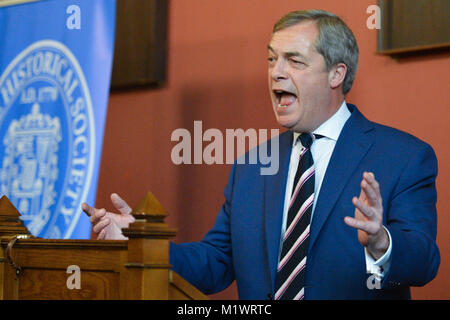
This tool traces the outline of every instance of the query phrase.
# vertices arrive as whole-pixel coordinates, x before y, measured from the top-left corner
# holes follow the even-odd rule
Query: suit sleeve
[[[381,283],[384,288],[403,286],[422,286],[432,280],[436,275],[440,262],[440,254],[436,243],[437,223],[436,204],[437,196],[435,182],[437,174],[437,160],[434,152],[429,145],[421,144],[418,150],[412,154],[401,175],[388,205],[387,219],[387,226],[392,238],[391,264],[388,272]]]
[[[232,262],[232,253],[230,229],[230,219],[232,192],[234,181],[235,165],[233,165],[230,175],[229,180],[224,192],[225,198],[225,202],[219,212],[214,226],[200,242],[187,243],[179,244],[171,243],[169,253],[172,269],[193,285],[206,294],[210,294],[218,292],[229,286],[235,277]]]

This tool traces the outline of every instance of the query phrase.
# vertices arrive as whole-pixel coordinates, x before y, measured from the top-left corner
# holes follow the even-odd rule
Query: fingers
[[[97,209],[93,207],[92,207],[85,203],[82,203],[82,210],[90,217],[89,219],[91,223],[91,224],[95,225],[102,217],[106,215],[106,210],[102,208],[103,209]]]
[[[371,172],[364,172],[362,181],[361,182],[361,192],[359,197],[353,197],[352,202],[355,207],[355,217],[345,217],[343,222],[352,227],[366,232],[369,234],[373,234],[377,232],[381,224],[382,218],[382,200],[378,183],[375,178],[374,174]]]
[[[377,194],[380,194],[379,184],[375,178],[375,175],[371,172],[364,172],[363,176],[375,190]]]
[[[90,216],[90,221],[93,227],[92,229],[95,234],[97,234],[97,239],[105,239],[106,237],[106,227],[110,226],[111,221],[110,219],[106,217],[106,210],[104,209],[98,209],[91,207],[85,203],[83,203],[82,206],[83,211]]]
[[[95,208],[90,206],[85,203],[82,203],[82,208],[85,213],[90,217],[90,222],[93,224],[97,223],[99,219],[101,219],[106,214],[106,210],[104,208],[100,209]]]
[[[378,230],[379,229],[377,225],[369,221],[364,221],[360,220],[347,216],[344,218],[344,222],[349,226],[366,232],[369,234],[375,234]]]
[[[358,230],[358,239],[360,243],[368,248],[377,248],[381,246],[379,245],[385,243],[386,236],[382,231],[384,230],[382,225],[383,215],[382,197],[381,196],[379,184],[376,180],[374,174],[371,172],[364,172],[362,181],[361,182],[361,191],[359,197],[353,197],[352,202],[355,207],[355,218],[347,216],[344,218],[344,222],[349,226]],[[372,256],[382,256],[377,253]]]
[[[90,206],[86,203],[82,203],[82,210],[89,216],[91,216],[94,212],[94,208]]]
[[[102,240],[106,239],[106,230],[104,229],[102,230],[101,230],[97,237],[97,240]]]
[[[112,193],[114,194],[111,194],[111,200],[115,208],[122,214],[130,214],[132,211],[131,207],[116,193]],[[82,209],[89,217],[95,216],[94,221],[98,216],[98,211],[101,210],[105,210],[103,209],[97,209],[88,205],[87,203],[82,203]],[[103,213],[100,213],[100,217],[104,215]],[[91,218],[91,222],[95,222],[92,220]]]
[[[359,198],[353,197],[352,202],[356,209],[356,213],[355,217],[361,221],[361,218],[360,213],[370,220],[382,220],[382,200],[380,192],[379,185],[375,178],[374,174],[370,172],[363,172],[363,179],[361,182],[361,192]]]
[[[93,224],[93,229],[94,233],[98,234],[105,230],[105,229],[111,222],[112,221],[108,218],[103,218],[105,219],[102,219],[97,223],[94,225]]]
[[[373,208],[367,205],[362,201],[359,198],[353,197],[352,202],[355,207],[366,217],[370,219],[373,219],[375,215],[375,213],[373,210]]]
[[[101,240],[106,238],[106,231],[105,229],[110,223],[111,222],[109,218],[104,218],[102,221],[102,219],[106,214],[106,210],[104,209],[97,209],[88,205],[89,204],[83,203],[82,204],[82,210],[90,217],[89,219],[91,223],[93,226],[93,230],[96,235],[97,233],[97,239]]]
[[[90,221],[92,225],[93,225],[97,224],[100,220],[101,219],[106,215],[106,211],[103,207],[102,209],[94,209],[94,213],[90,216]]]
[[[115,208],[122,214],[130,214],[132,211],[131,207],[116,193],[112,193],[111,196],[111,200]]]
[[[381,196],[378,182],[375,179],[375,177],[373,173],[369,172],[364,172],[363,175],[363,179],[361,182],[361,189],[365,194],[366,198],[371,205],[377,206],[381,205]]]
[[[119,211],[121,215],[108,212],[103,208],[99,209],[92,207],[85,203],[82,204],[83,211],[90,217],[89,219],[92,225],[92,229],[98,240],[105,239],[119,239],[121,228],[128,226],[129,223],[134,221],[134,217],[130,214],[132,210],[124,200],[117,194],[113,192],[111,199],[115,208]]]

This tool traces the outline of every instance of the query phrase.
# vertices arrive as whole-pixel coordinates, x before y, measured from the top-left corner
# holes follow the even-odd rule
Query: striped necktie
[[[323,136],[304,133],[298,137],[302,144],[303,148],[300,154],[300,160],[294,180],[293,189],[289,206],[285,233],[282,240],[282,248],[276,276],[276,283],[275,300],[299,300],[304,298],[305,294],[304,290],[305,282],[307,253],[309,240],[310,228],[310,223],[314,198],[315,172],[313,159],[310,149],[314,140]]]

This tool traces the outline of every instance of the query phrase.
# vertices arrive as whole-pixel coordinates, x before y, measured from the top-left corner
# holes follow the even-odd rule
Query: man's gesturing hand
[[[134,222],[134,218],[131,214],[132,209],[128,205],[118,194],[113,193],[111,196],[111,200],[114,206],[120,213],[116,213],[108,212],[104,209],[99,209],[92,207],[85,203],[82,204],[82,208],[85,213],[90,216],[90,221],[93,227],[93,232],[97,235],[97,239],[105,239],[122,240],[127,239],[122,233],[121,228],[127,228],[130,223]]]
[[[354,197],[352,201],[355,207],[355,217],[353,218],[348,216],[344,218],[345,223],[350,226],[358,229],[358,239],[361,244],[366,247],[369,253],[377,260],[384,255],[389,246],[389,237],[385,229],[382,224],[383,215],[382,198],[380,192],[379,185],[373,173],[364,172],[361,184],[361,192],[359,198]]]

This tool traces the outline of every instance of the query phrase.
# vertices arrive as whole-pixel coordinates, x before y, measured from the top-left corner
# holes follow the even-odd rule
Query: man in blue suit
[[[357,68],[358,48],[354,36],[342,20],[330,13],[318,10],[290,12],[275,24],[268,48],[269,88],[275,115],[279,124],[290,129],[279,136],[279,149],[269,151],[279,153],[280,169],[276,175],[261,175],[261,164],[234,164],[225,191],[225,202],[220,211],[215,225],[201,242],[170,245],[170,261],[175,271],[206,293],[214,293],[224,289],[236,278],[240,299],[410,299],[409,287],[423,285],[435,278],[441,258],[436,243],[436,190],[437,160],[430,146],[409,134],[368,121],[354,105],[345,103],[345,96],[351,88]],[[83,204],[83,208],[91,217],[94,232],[101,238],[121,238],[120,230],[133,220],[128,206],[118,195],[112,194],[112,201],[121,214],[117,215]],[[291,216],[291,208],[305,191],[307,183],[312,180],[310,193],[299,204],[298,213]],[[292,245],[285,250],[289,238],[302,223],[301,235],[292,240]],[[293,264],[285,279],[281,275],[285,264]],[[307,169],[304,160],[308,156],[312,165]]]

